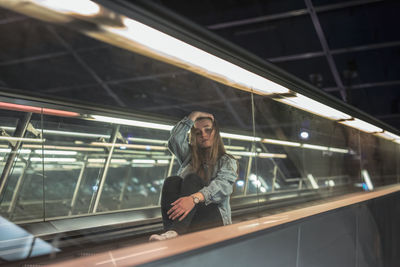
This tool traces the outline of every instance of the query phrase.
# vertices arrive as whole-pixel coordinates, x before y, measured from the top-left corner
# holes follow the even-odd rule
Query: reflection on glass
[[[9,73],[3,78],[9,87],[64,99],[65,106],[40,107],[43,103],[25,105],[15,104],[16,99],[0,101],[1,117],[0,155],[2,175],[0,189],[0,214],[12,222],[31,224],[47,221],[76,219],[99,218],[104,215],[124,215],[146,225],[147,220],[159,221],[163,187],[166,178],[181,173],[182,158],[170,152],[167,145],[174,122],[198,109],[214,115],[220,123],[222,140],[228,154],[234,157],[238,170],[230,183],[231,195],[223,199],[238,218],[261,207],[267,208],[276,204],[299,203],[313,199],[365,189],[371,190],[380,186],[399,182],[399,137],[304,96],[295,93],[268,97],[272,93],[288,93],[287,89],[244,69],[133,20],[115,14],[116,21],[107,26],[97,25],[103,32],[124,36],[126,50],[91,39],[65,28],[48,25],[26,17],[26,22],[37,31],[28,31],[24,23],[18,24],[2,58],[1,73]],[[166,63],[177,63],[170,58],[162,58],[163,62],[138,54],[138,47],[131,41],[144,42],[159,55],[166,43],[154,42],[155,38],[172,44],[167,52],[185,62],[185,70]],[[72,20],[78,16],[96,16],[105,10],[89,1],[88,9],[74,10],[70,3],[60,6],[46,6]],[[45,44],[46,50],[24,46],[28,37],[38,44]],[[103,110],[78,105],[75,101],[106,106]],[[224,224],[230,223],[230,216],[219,210],[218,203],[214,202]],[[57,57],[46,58],[48,48],[56,53]],[[22,54],[14,51],[12,47],[27,47]],[[195,58],[183,58],[180,53],[184,51]],[[136,35],[132,27],[141,30],[144,35]],[[89,22],[97,24],[100,20],[85,18]],[[68,108],[68,101],[74,101],[74,108]],[[43,82],[42,72],[46,72],[48,78]],[[80,231],[78,224],[71,226]],[[51,1],[35,1],[44,4]],[[191,72],[187,64],[195,69]]]
[[[0,216],[0,259],[6,262],[14,261],[18,260],[27,259],[32,257],[44,255],[53,253],[61,251],[59,249],[55,248],[50,244],[46,242],[41,239],[36,237],[20,227]]]

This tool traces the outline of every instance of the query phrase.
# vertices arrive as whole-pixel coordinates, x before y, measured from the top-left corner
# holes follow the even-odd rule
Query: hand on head
[[[199,118],[210,118],[213,122],[214,120],[214,116],[212,114],[205,112],[197,111],[193,111],[189,116],[190,119],[194,122]]]

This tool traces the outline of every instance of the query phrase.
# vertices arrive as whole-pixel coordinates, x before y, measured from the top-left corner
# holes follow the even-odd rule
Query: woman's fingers
[[[178,199],[172,203],[170,204],[173,206],[178,204],[182,201],[184,197],[182,197]]]
[[[170,219],[175,217],[175,216],[185,210],[179,205],[180,206],[175,206],[170,209],[167,213],[168,214]]]
[[[187,211],[183,213],[183,214],[179,219],[179,221],[181,221],[188,215],[190,211]]]
[[[193,209],[194,205],[193,201],[191,197],[182,197],[177,200],[171,204],[172,206],[168,211],[167,210],[168,218],[174,220],[180,217],[180,221],[184,219],[191,210]]]
[[[176,219],[184,213],[184,210],[180,209],[178,210],[177,210],[172,214],[170,215],[170,219],[174,220]]]
[[[177,207],[178,206],[173,206],[172,208],[167,211],[167,213],[168,215],[172,213]]]

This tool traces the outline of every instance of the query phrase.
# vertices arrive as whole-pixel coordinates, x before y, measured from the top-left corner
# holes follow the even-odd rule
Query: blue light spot
[[[367,185],[365,184],[367,183],[362,183],[362,188],[366,191],[368,191],[369,190]]]

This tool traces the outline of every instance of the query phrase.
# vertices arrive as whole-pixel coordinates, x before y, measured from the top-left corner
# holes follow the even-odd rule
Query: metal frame
[[[290,18],[309,14],[307,9],[300,9],[276,14],[269,15],[250,18],[226,22],[210,25],[206,27],[211,30],[217,30],[234,27],[247,25],[257,23]],[[323,12],[332,11],[345,8],[361,5],[369,4],[372,3],[381,2],[384,0],[358,0],[354,1],[348,1],[340,3],[322,6],[315,7],[315,12]]]
[[[95,1],[110,9],[129,17],[133,17],[139,21],[164,32],[179,39],[242,67],[259,75],[263,76],[288,88],[294,91],[305,95],[339,110],[376,125],[386,130],[399,134],[399,131],[366,113],[359,110],[341,101],[306,82],[284,71],[241,48],[229,42],[188,20],[149,1],[135,1],[134,4],[125,0],[108,1],[104,0],[97,0]],[[0,95],[11,97],[17,95],[16,91],[4,87]],[[32,99],[36,98],[40,103],[44,103],[43,99],[37,98],[38,94],[24,92],[24,99]],[[122,108],[117,108],[110,113],[119,114],[128,118],[132,116]],[[108,115],[110,112],[106,107],[90,107],[93,110],[107,110]],[[47,96],[44,96],[54,103],[66,103],[55,98],[51,99]],[[71,103],[66,106],[78,107],[82,105]],[[148,117],[142,113],[143,118]],[[90,108],[86,106],[86,110]]]
[[[106,160],[104,167],[102,170],[102,173],[98,188],[97,188],[95,196],[95,201],[91,210],[90,213],[96,213],[100,200],[105,182],[107,177],[108,171],[112,158],[118,133],[119,131],[120,125],[115,125],[112,133],[110,137],[110,143],[112,143],[112,145],[109,149],[109,153]]]
[[[335,62],[333,58],[326,39],[314,7],[311,1],[312,0],[304,0],[311,18],[318,37],[319,39],[329,66],[335,81],[337,85],[340,90],[341,98],[342,96],[343,101],[347,102],[347,94],[340,76],[337,69]]]
[[[14,161],[17,156],[17,153],[20,147],[21,147],[22,141],[16,141],[15,145],[9,145],[11,146],[11,150],[6,163],[3,169],[0,179],[0,199],[2,199],[2,197],[5,186],[7,183],[10,172],[15,163]],[[32,114],[33,113],[25,113],[25,114],[22,120],[20,120],[16,128],[13,136],[16,137],[24,137],[25,134],[29,124]]]

